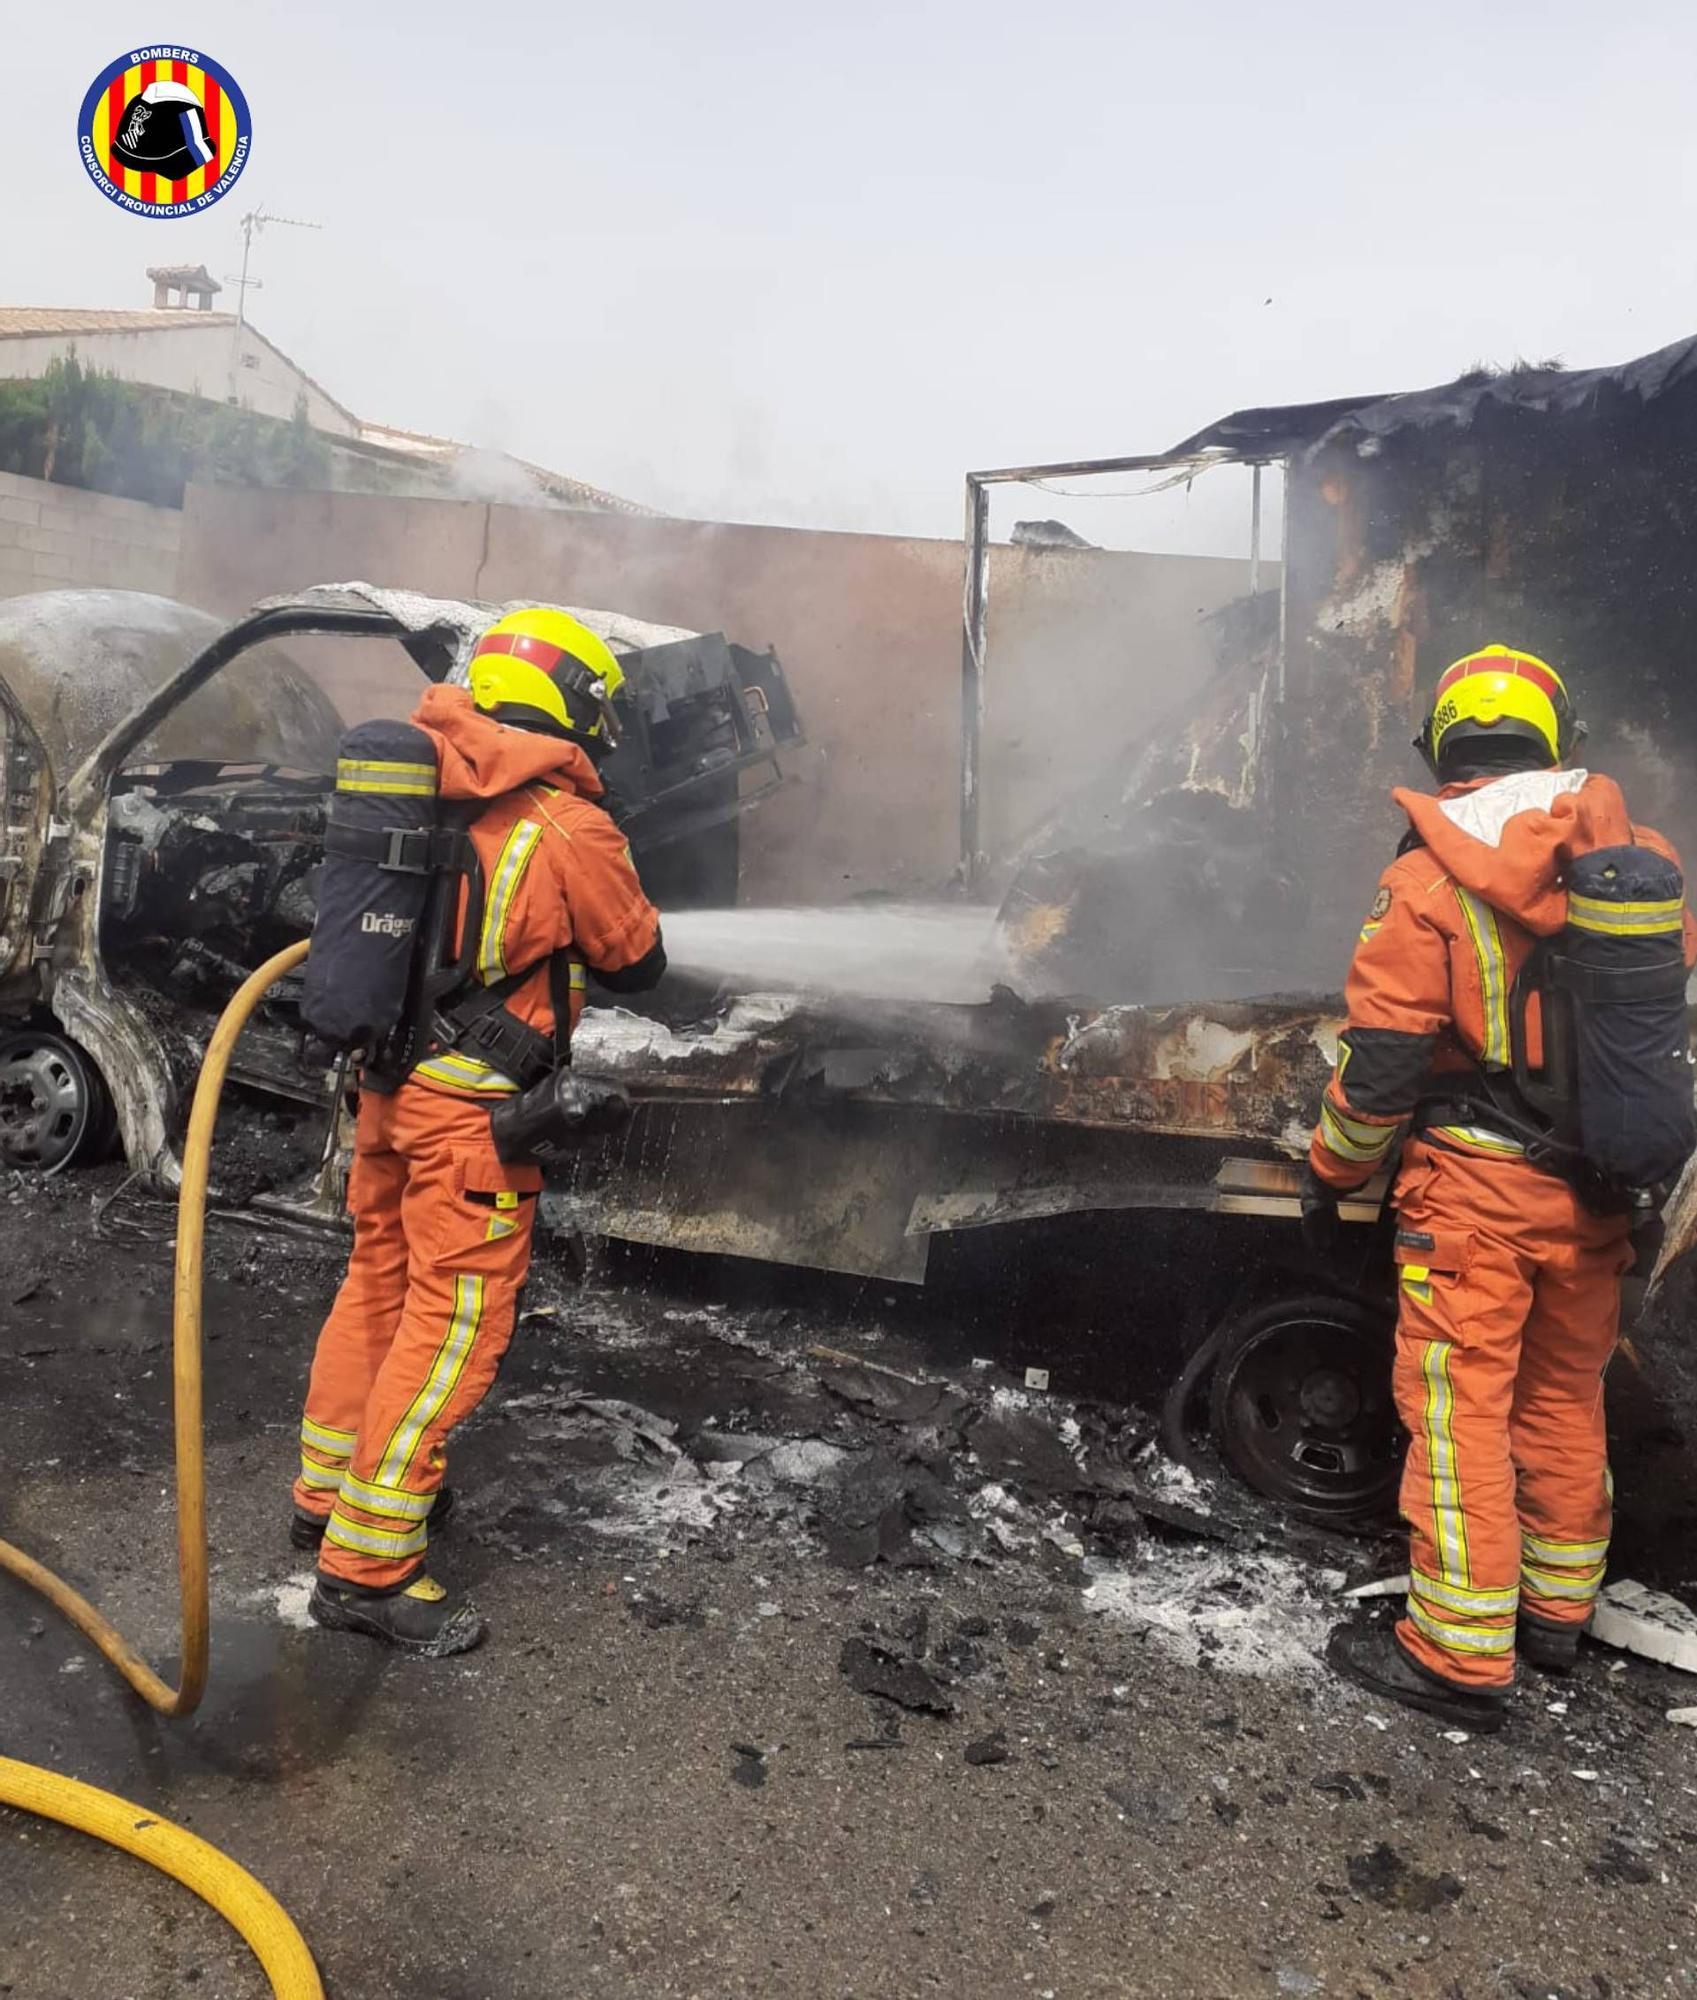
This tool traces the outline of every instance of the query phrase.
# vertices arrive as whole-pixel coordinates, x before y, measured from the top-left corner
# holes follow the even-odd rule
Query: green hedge
[[[308,424],[304,396],[289,420],[275,419],[204,399],[120,380],[112,374],[83,367],[73,349],[35,380],[0,380],[0,470],[169,507],[182,507],[185,486],[191,479],[265,486],[322,487],[329,485],[330,451],[325,439]]]

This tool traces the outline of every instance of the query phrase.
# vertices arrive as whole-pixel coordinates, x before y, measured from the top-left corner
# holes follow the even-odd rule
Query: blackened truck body
[[[171,600],[120,591],[64,591],[0,602],[0,1159],[57,1171],[120,1140],[132,1167],[167,1186],[176,1180],[175,1144],[209,1025],[242,976],[271,951],[307,933],[341,723],[331,699],[287,653],[287,640],[400,644],[424,679],[454,678],[478,633],[502,610],[350,584],[268,602],[233,626]],[[578,612],[620,655],[628,676],[621,745],[606,765],[634,851],[649,878],[675,899],[736,893],[738,814],[782,779],[779,756],[800,734],[778,661],[709,636],[591,611]],[[237,1079],[308,1103],[325,1099],[326,1073],[302,1052],[286,985],[240,1045]]]

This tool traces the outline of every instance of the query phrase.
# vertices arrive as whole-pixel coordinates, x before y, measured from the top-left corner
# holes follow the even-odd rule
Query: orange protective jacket
[[[475,977],[487,986],[534,965],[535,971],[504,1003],[525,1024],[546,1035],[554,1024],[546,961],[556,952],[570,950],[572,961],[572,1028],[583,1007],[583,968],[600,975],[618,974],[646,959],[660,941],[660,917],[642,890],[626,840],[602,805],[604,788],[585,750],[573,743],[501,724],[476,707],[468,690],[438,685],[427,689],[411,720],[430,735],[437,749],[440,796],[450,800],[488,799],[490,804],[469,829],[484,874],[484,904],[474,964]],[[513,1092],[513,1082],[471,1055],[448,1051],[429,1055],[414,1068],[413,1080],[439,1092],[488,1098]]]
[[[1564,871],[1569,859],[1603,847],[1634,842],[1678,863],[1672,846],[1653,830],[1632,824],[1618,786],[1606,776],[1545,770],[1446,788],[1437,797],[1399,789],[1392,796],[1408,816],[1417,842],[1386,868],[1354,954],[1346,986],[1347,1023],[1309,1152],[1315,1175],[1338,1191],[1354,1190],[1389,1163],[1396,1135],[1421,1099],[1461,1085],[1483,1065],[1509,1064],[1509,1004],[1513,983],[1537,938],[1559,934],[1568,918]],[[1469,1126],[1442,1126],[1428,1136],[1442,1146],[1469,1153],[1517,1155],[1521,1149],[1503,1136]],[[1697,929],[1688,906],[1684,918],[1686,963],[1697,963]],[[1540,1060],[1536,1018],[1528,1022],[1529,1058]]]

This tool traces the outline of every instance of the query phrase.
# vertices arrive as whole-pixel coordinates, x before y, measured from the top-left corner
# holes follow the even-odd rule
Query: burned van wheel
[[[1388,1515],[1395,1501],[1403,1444],[1391,1393],[1392,1318],[1354,1300],[1316,1295],[1265,1302],[1226,1326],[1213,1380],[1210,1407],[1212,1433],[1226,1460],[1251,1487],[1309,1519],[1336,1527],[1365,1526]]]
[[[73,1042],[53,1030],[25,1028],[0,1036],[0,1164],[50,1173],[98,1158],[113,1142],[115,1122],[109,1094],[92,1060]]]

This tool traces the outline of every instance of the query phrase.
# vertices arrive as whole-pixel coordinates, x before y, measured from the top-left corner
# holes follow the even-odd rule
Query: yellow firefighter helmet
[[[1433,708],[1415,742],[1434,774],[1445,755],[1458,762],[1476,753],[1481,764],[1522,758],[1529,745],[1547,766],[1563,763],[1587,734],[1584,725],[1576,720],[1561,676],[1544,661],[1525,651],[1493,643],[1455,661],[1439,679]]]
[[[583,737],[617,740],[611,704],[626,676],[606,642],[564,611],[547,607],[529,607],[504,615],[479,638],[468,663],[467,678],[476,706],[487,711],[527,710]]]

